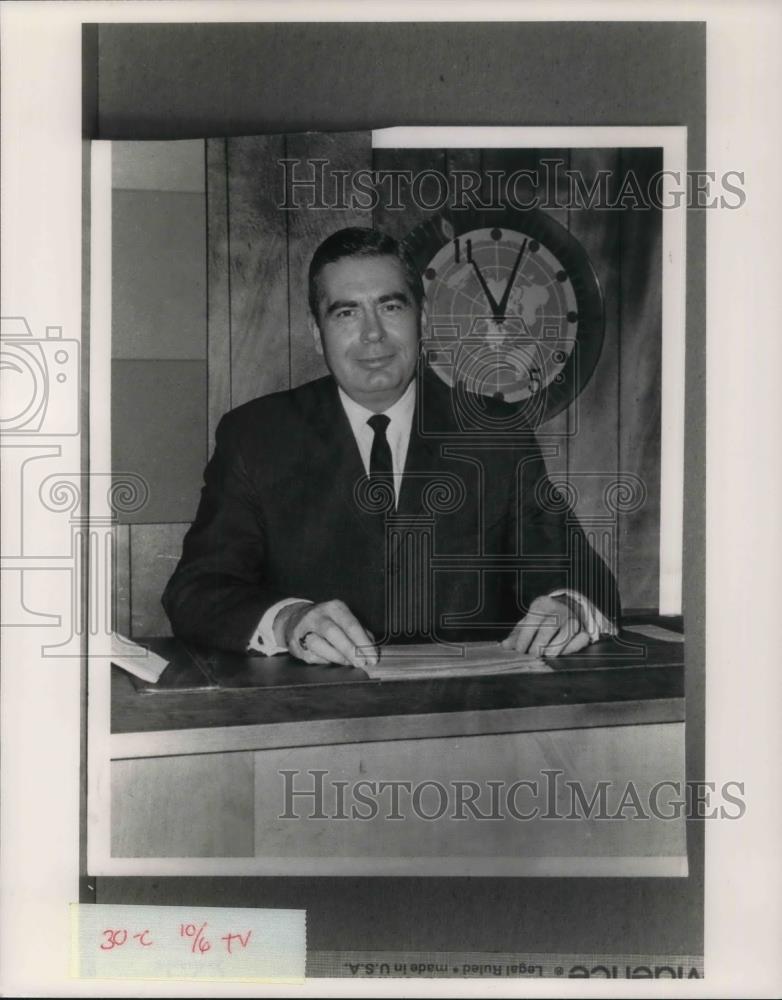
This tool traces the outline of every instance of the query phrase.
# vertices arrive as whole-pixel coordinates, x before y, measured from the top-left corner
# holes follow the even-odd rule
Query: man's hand
[[[331,663],[361,667],[377,663],[378,657],[373,638],[361,625],[344,602],[337,599],[319,604],[305,603],[293,604],[281,609],[274,623],[274,629],[278,642],[286,647],[292,655],[308,663]]]
[[[544,596],[533,599],[528,613],[514,628],[507,638],[501,642],[502,647],[537,656],[553,657],[574,653],[588,646],[591,640],[583,627],[577,604],[563,595],[555,597]]]

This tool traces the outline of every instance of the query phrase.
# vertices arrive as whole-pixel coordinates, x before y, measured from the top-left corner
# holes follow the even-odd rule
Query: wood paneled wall
[[[210,434],[222,411],[253,396],[299,384],[326,373],[321,357],[315,353],[308,327],[306,271],[310,255],[322,238],[343,225],[375,225],[400,239],[433,212],[408,202],[402,210],[380,206],[372,213],[333,209],[279,209],[284,174],[279,159],[327,160],[327,185],[336,171],[369,168],[380,171],[436,169],[446,174],[454,170],[537,169],[543,159],[563,159],[566,169],[579,170],[588,189],[599,170],[609,170],[609,200],[616,196],[622,174],[631,168],[642,183],[661,166],[660,150],[567,149],[489,150],[371,150],[368,133],[208,140],[210,403]],[[550,213],[579,239],[589,253],[604,291],[606,324],[603,351],[592,379],[571,407],[544,426],[547,446],[555,441],[558,453],[547,459],[550,473],[568,477],[578,493],[577,510],[584,523],[606,514],[605,489],[624,472],[638,477],[646,484],[646,501],[637,511],[618,514],[616,568],[625,608],[657,608],[659,555],[659,461],[661,371],[661,221],[659,211],[558,208]],[[557,199],[566,204],[564,189]]]
[[[307,176],[311,160],[324,160],[325,191],[355,170],[501,170],[538,169],[543,159],[561,159],[567,169],[580,171],[587,189],[599,170],[609,170],[609,196],[613,196],[625,171],[632,169],[642,185],[662,165],[660,150],[624,149],[372,150],[369,132],[332,134],[311,133],[206,140],[207,380],[207,452],[212,450],[217,423],[224,412],[254,397],[301,384],[326,373],[322,357],[314,351],[307,310],[307,269],[313,249],[331,232],[346,225],[375,225],[400,239],[433,212],[409,203],[401,209],[380,206],[372,212],[348,208],[308,208],[308,192],[300,193],[301,209],[281,209],[282,202],[291,200],[290,178]],[[597,272],[605,298],[605,338],[601,356],[590,382],[571,407],[540,428],[551,453],[546,461],[552,476],[567,477],[577,492],[577,511],[584,524],[606,514],[605,489],[623,473],[638,477],[646,487],[646,501],[634,511],[616,514],[615,566],[624,608],[658,607],[660,486],[661,354],[661,220],[659,210],[553,208],[548,211],[585,246]],[[118,619],[136,636],[169,633],[158,599],[186,526],[178,512],[169,519],[156,515],[157,524],[129,526],[117,606]],[[301,161],[284,171],[281,161]],[[193,484],[193,511],[198,494]],[[564,206],[566,190],[558,190]]]
[[[328,208],[284,210],[279,207],[291,193],[289,180],[305,178],[308,168],[284,170],[282,160],[326,160],[325,185],[333,184],[336,172],[371,168],[372,161],[371,140],[369,133],[314,134],[250,137],[207,140],[207,156],[209,431],[211,442],[220,416],[229,409],[255,397],[301,384],[327,373],[322,359],[315,351],[308,324],[307,272],[312,252],[329,233],[344,226],[373,224],[369,212]]]

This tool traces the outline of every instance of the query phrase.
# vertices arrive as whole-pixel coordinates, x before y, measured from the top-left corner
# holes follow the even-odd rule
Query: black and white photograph
[[[121,510],[114,527],[116,632],[169,664],[158,677],[133,676],[149,664],[129,646],[111,681],[109,803],[95,802],[94,816],[110,810],[110,858],[147,860],[106,871],[217,872],[260,874],[686,875],[681,544],[682,384],[670,356],[663,389],[663,350],[682,356],[682,209],[662,225],[668,175],[685,177],[680,129],[626,137],[661,146],[508,148],[495,144],[532,139],[522,130],[431,129],[102,145],[96,157],[111,161],[112,496]],[[581,128],[569,138],[582,143],[610,138]],[[671,265],[663,289],[664,241]],[[450,138],[458,148],[421,146]]]
[[[4,128],[2,361],[3,555],[4,731],[25,748],[29,774],[55,775],[68,807],[5,780],[5,843],[27,822],[62,833],[71,867],[26,867],[65,892],[51,927],[75,988],[216,990],[318,987],[327,978],[361,990],[479,986],[498,981],[519,996],[572,980],[675,980],[682,991],[701,988],[726,960],[709,952],[711,844],[737,861],[780,811],[757,790],[776,730],[761,622],[774,588],[769,489],[755,489],[752,510],[732,495],[752,482],[718,463],[762,464],[740,442],[771,452],[772,354],[749,371],[740,342],[765,325],[763,299],[732,294],[747,277],[747,217],[758,219],[758,150],[725,147],[723,119],[707,119],[707,83],[731,21],[655,19],[550,20],[497,5],[496,18],[412,4],[407,11],[267,7],[190,4],[67,4],[72,75],[62,186],[76,196],[16,206],[22,181]],[[37,244],[48,229],[68,236],[39,257],[35,278],[12,257],[11,232]],[[780,254],[768,239],[755,253],[758,288]],[[778,862],[765,842],[752,861],[778,887]],[[763,997],[775,975],[771,955],[752,969]],[[24,183],[41,191],[53,168],[44,156]],[[755,906],[733,880],[719,889],[749,913]],[[16,933],[5,949],[25,968],[31,959]],[[749,543],[768,580],[737,557]],[[780,22],[758,2],[753,29]]]

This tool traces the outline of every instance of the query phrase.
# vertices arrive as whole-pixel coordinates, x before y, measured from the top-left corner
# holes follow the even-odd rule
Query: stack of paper
[[[117,666],[149,683],[157,683],[163,671],[168,665],[168,661],[151,651],[114,632],[111,642],[111,662]]]
[[[426,644],[416,645],[391,645],[381,647],[379,661],[376,665],[363,668],[371,679],[397,680],[458,677],[527,672],[551,672],[552,668],[541,659],[527,654],[506,650],[496,642],[479,642],[450,646]]]
[[[653,624],[626,625],[623,631],[634,633],[649,638],[670,642],[684,643],[685,639],[684,635],[678,632]]]

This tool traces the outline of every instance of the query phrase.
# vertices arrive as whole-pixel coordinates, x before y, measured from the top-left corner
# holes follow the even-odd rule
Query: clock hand
[[[500,322],[504,319],[511,291],[523,256],[527,245],[527,238],[525,238],[521,246],[506,286],[501,300],[497,308],[499,315],[495,315],[495,319]]]
[[[485,296],[492,311],[493,317],[496,321],[498,318],[500,308],[496,302],[477,264],[474,259],[470,258],[470,262],[474,269]]]

